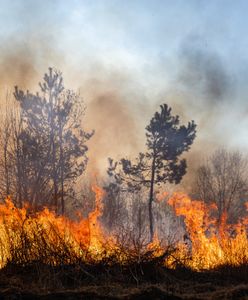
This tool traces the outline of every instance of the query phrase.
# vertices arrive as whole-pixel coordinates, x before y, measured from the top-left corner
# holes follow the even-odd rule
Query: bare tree
[[[5,100],[5,104],[3,100],[2,103],[3,106],[1,110],[2,114],[2,122],[0,130],[0,187],[0,196],[3,201],[7,196],[11,196],[12,200],[17,204],[18,197],[17,196],[17,187],[18,183],[17,178],[17,168],[16,170],[17,162],[17,157],[16,153],[17,147],[17,141],[16,136],[20,133],[21,121],[19,117],[19,113],[18,109],[14,104],[13,98],[7,92]],[[22,176],[19,177],[22,178]]]
[[[7,106],[6,108],[5,115],[3,121],[2,119],[2,123],[0,135],[1,142],[2,148],[1,146],[0,165],[0,186],[1,198],[5,198],[8,195],[10,195],[10,188],[11,184],[10,182],[11,178],[10,173],[10,169],[9,146],[11,138],[11,126],[9,118],[7,117],[8,113]]]
[[[217,205],[218,213],[218,219],[220,219],[223,213],[227,213],[229,217],[229,220],[234,220],[239,216],[242,211],[243,202],[248,193],[247,170],[248,163],[246,158],[239,152],[229,152],[223,149],[218,149],[212,156],[207,159],[205,164],[201,165],[198,169],[196,177],[195,185],[193,189],[194,194],[201,199],[207,202],[212,202]]]
[[[104,202],[102,219],[104,223],[106,228],[110,231],[114,231],[112,230],[118,231],[118,227],[123,225],[127,216],[127,201],[123,201],[122,194],[119,186],[113,183],[110,183],[109,185],[104,188],[106,192],[103,200]]]

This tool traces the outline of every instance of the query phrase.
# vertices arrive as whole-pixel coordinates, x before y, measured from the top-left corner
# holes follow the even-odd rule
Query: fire
[[[217,208],[213,205],[207,206],[204,202],[191,200],[187,195],[183,194],[177,193],[167,203],[172,206],[177,216],[184,216],[184,220],[191,244],[191,258],[188,262],[188,265],[194,269],[208,269],[213,268],[219,265],[229,264],[234,265],[239,265],[245,262],[248,262],[248,243],[247,232],[248,218],[243,219],[237,224],[233,225],[227,224],[227,214],[224,212],[219,222],[211,216],[211,212]],[[189,250],[184,247],[184,251]]]
[[[89,226],[89,233],[90,239],[89,248],[90,252],[101,253],[102,247],[105,241],[104,235],[102,229],[99,222],[98,223],[98,219],[102,214],[102,202],[101,200],[104,194],[103,190],[99,187],[97,186],[93,186],[92,189],[94,192],[96,196],[95,201],[95,210],[89,214],[88,220]]]
[[[5,203],[0,205],[0,266],[3,267],[7,261],[12,259],[16,255],[21,257],[15,257],[16,262],[25,262],[21,249],[29,256],[25,259],[30,260],[42,259],[42,255],[47,249],[54,254],[54,258],[50,256],[50,261],[43,261],[47,263],[56,264],[61,263],[56,260],[56,251],[61,251],[61,256],[65,261],[62,263],[71,262],[72,257],[76,258],[88,255],[88,260],[92,259],[96,259],[99,254],[103,249],[105,238],[99,223],[98,219],[102,212],[102,206],[101,199],[103,195],[103,191],[98,187],[94,186],[93,189],[96,195],[96,206],[94,211],[90,213],[87,219],[82,218],[77,222],[69,219],[63,216],[58,216],[47,208],[32,215],[28,215],[27,207],[20,209],[14,206],[10,199],[6,199]]]
[[[59,216],[47,208],[40,212],[30,214],[27,206],[23,208],[17,208],[9,198],[0,207],[0,267],[4,267],[9,260],[20,264],[24,264],[35,261],[53,265],[76,263],[82,259],[88,263],[94,263],[106,258],[111,259],[115,256],[121,264],[125,264],[132,255],[127,256],[136,248],[127,249],[122,245],[118,244],[117,239],[106,234],[99,220],[102,214],[103,207],[102,198],[104,194],[103,190],[96,185],[92,187],[95,194],[95,209],[89,214],[88,218],[81,218],[76,222],[64,216]],[[210,269],[223,264],[239,265],[248,262],[248,240],[247,236],[248,224],[248,218],[241,219],[237,225],[227,224],[227,214],[223,214],[219,223],[213,216],[216,209],[215,205],[207,205],[201,201],[193,201],[186,195],[182,193],[176,193],[168,200],[168,204],[173,208],[177,216],[183,216],[187,235],[187,243],[182,241],[176,245],[172,256],[166,256],[163,263],[169,267],[174,267],[175,262],[181,261],[187,266],[195,270]],[[138,253],[152,253],[152,257],[160,257],[168,250],[168,246],[162,246],[157,232],[153,241]],[[248,203],[245,204],[248,210]],[[163,192],[163,196],[168,195]]]

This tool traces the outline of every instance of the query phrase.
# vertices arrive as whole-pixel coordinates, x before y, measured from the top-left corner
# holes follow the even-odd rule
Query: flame
[[[101,225],[100,219],[103,209],[102,199],[105,192],[98,186],[94,185],[92,189],[95,194],[95,209],[89,214],[88,218],[81,218],[76,222],[64,216],[59,216],[47,208],[40,212],[30,214],[28,206],[17,208],[8,197],[4,204],[0,204],[0,267],[4,267],[9,260],[21,264],[25,264],[35,260],[52,265],[76,263],[82,259],[90,264],[109,257],[110,264],[114,254],[120,263],[124,264],[132,257],[138,257],[144,253],[149,253],[154,257],[161,257],[168,249],[168,245],[162,245],[158,233],[155,233],[153,241],[145,246],[138,256],[127,254],[133,251],[135,247],[126,248],[118,243],[115,237],[107,235]],[[208,205],[201,201],[193,200],[183,193],[176,193],[168,200],[168,204],[173,208],[177,216],[184,216],[185,229],[187,233],[187,242],[182,241],[177,244],[172,256],[167,256],[164,260],[165,265],[172,268],[179,262],[195,270],[210,269],[223,264],[239,265],[248,262],[248,240],[247,236],[248,226],[248,218],[243,218],[236,224],[227,224],[227,214],[224,212],[219,222],[213,217],[217,207],[213,205]],[[164,198],[168,193],[163,193]],[[246,207],[248,211],[248,201]]]
[[[90,239],[89,248],[90,252],[95,252],[96,254],[101,253],[102,247],[105,241],[104,235],[101,227],[99,221],[98,223],[98,219],[102,214],[102,210],[103,206],[101,200],[104,194],[103,190],[99,187],[95,185],[95,186],[91,187],[96,196],[95,200],[95,204],[96,206],[94,211],[90,213],[88,218]]]
[[[223,213],[219,222],[215,218],[211,217],[211,212],[217,209],[215,205],[211,205],[207,206],[203,201],[193,201],[186,195],[182,193],[176,193],[167,203],[172,206],[177,216],[184,216],[184,220],[191,244],[191,259],[187,261],[189,266],[194,269],[209,269],[224,264],[239,265],[245,262],[248,263],[248,243],[247,232],[248,218],[244,218],[237,224],[231,225],[227,223],[227,212]],[[188,251],[182,244],[180,244],[182,251]],[[246,206],[248,208],[247,203]]]

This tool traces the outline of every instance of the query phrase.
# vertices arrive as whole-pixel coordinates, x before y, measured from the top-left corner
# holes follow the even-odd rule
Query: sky
[[[131,155],[142,150],[144,142],[144,128],[161,103],[168,103],[172,108],[172,112],[179,115],[183,124],[193,119],[197,124],[197,138],[190,152],[189,161],[193,168],[217,147],[223,147],[248,152],[248,103],[247,99],[248,89],[248,31],[248,1],[210,0],[165,1],[128,0],[124,1],[110,0],[98,1],[68,0],[0,0],[0,91],[1,95],[10,90],[17,84],[22,88],[35,91],[39,88],[37,84],[50,66],[62,71],[66,87],[80,92],[87,107],[85,118],[85,126],[96,130],[95,138],[91,141],[91,163],[97,168],[103,164],[109,156],[116,158]]]

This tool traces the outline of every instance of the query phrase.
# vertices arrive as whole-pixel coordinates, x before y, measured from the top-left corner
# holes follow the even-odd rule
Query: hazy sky
[[[179,114],[183,121],[195,120],[198,125],[198,134],[196,142],[192,149],[192,153],[207,152],[219,145],[248,150],[248,103],[247,99],[248,89],[248,32],[248,1],[209,0],[159,1],[125,1],[27,0],[0,0],[0,65],[1,79],[0,84],[2,91],[17,84],[26,88],[35,89],[37,83],[50,65],[63,71],[66,86],[80,91],[88,107],[87,126],[97,128],[98,138],[93,147],[105,149],[99,160],[118,152],[122,155],[128,154],[134,149],[139,149],[139,140],[142,130],[160,103],[166,102],[171,105],[174,112]]]

